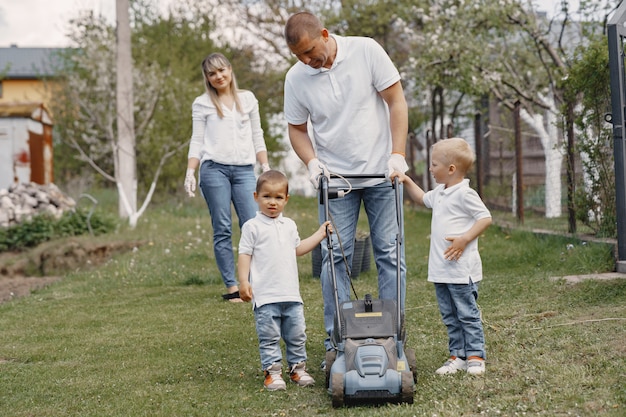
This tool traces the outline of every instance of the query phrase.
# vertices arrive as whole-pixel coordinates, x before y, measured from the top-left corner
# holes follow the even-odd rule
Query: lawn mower
[[[326,385],[331,396],[333,407],[364,404],[392,402],[399,403],[413,403],[416,377],[416,363],[414,350],[405,347],[404,315],[400,304],[401,296],[401,264],[397,261],[397,299],[373,299],[370,294],[365,295],[364,299],[339,302],[332,241],[330,235],[326,238],[329,260],[328,265],[334,291],[335,312],[334,321],[334,329],[331,339],[334,350],[327,351],[325,360],[326,368]],[[393,184],[395,190],[398,225],[396,240],[397,259],[400,260],[403,235],[402,204],[397,177]],[[325,212],[325,220],[330,218],[328,205],[329,195],[335,198],[342,195],[335,190],[329,190],[328,178],[320,176],[320,200]]]

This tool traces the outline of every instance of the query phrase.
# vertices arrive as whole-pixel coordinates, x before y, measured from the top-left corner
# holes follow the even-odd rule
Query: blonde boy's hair
[[[457,169],[463,173],[468,172],[472,167],[475,161],[475,154],[468,142],[463,139],[464,138],[448,138],[435,143],[432,147],[433,150],[437,149],[441,153],[447,164],[455,165]]]

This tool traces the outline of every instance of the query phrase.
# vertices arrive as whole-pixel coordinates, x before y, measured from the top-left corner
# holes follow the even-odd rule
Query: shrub
[[[114,229],[115,223],[113,219],[97,213],[89,213],[84,210],[77,209],[74,211],[69,211],[64,213],[62,217],[58,220],[49,215],[39,215],[34,217],[29,221],[24,222],[18,225],[7,228],[0,228],[0,252],[11,251],[17,251],[32,247],[44,242],[57,238],[80,235],[90,233],[97,235],[104,234]]]

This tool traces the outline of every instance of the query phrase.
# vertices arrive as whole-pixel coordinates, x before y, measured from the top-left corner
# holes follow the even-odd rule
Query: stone
[[[31,219],[35,216],[43,214],[51,215],[58,220],[66,211],[73,211],[76,206],[76,202],[70,197],[62,193],[60,189],[54,184],[41,185],[34,183],[21,183],[14,184],[7,189],[0,189],[0,227],[11,227]]]

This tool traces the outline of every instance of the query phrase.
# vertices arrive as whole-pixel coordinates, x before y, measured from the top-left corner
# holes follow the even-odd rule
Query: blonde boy
[[[477,303],[479,283],[482,279],[482,264],[478,248],[478,238],[492,222],[490,213],[476,192],[469,187],[469,179],[465,178],[475,159],[474,153],[467,142],[460,138],[449,138],[433,144],[431,155],[430,171],[438,185],[433,190],[425,192],[407,176],[403,174],[397,176],[404,184],[405,192],[416,202],[432,209],[430,248],[428,268],[428,281],[434,283],[440,312],[448,333],[450,358],[436,370],[437,374],[453,374],[460,370],[476,375],[484,375],[486,354],[484,333],[479,309]]]

